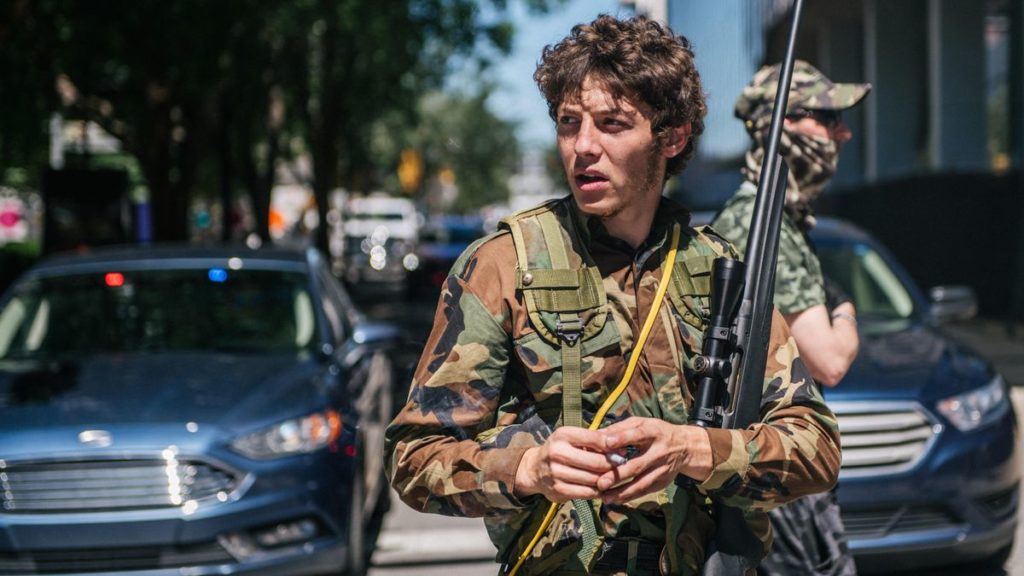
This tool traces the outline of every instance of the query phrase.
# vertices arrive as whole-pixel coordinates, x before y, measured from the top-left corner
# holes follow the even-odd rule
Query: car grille
[[[933,531],[961,527],[962,523],[946,511],[940,508],[929,506],[901,506],[896,508],[851,511],[841,510],[841,515],[846,533],[849,538],[881,538],[892,534],[925,531]]]
[[[864,403],[830,402],[830,406],[837,416],[841,435],[842,455],[841,478],[845,478],[901,472],[915,466],[925,454],[939,428],[917,403]]]
[[[138,460],[110,460],[32,463],[0,463],[0,486],[4,513],[66,513],[179,507],[188,503],[214,497],[224,500],[237,485],[237,478],[230,472],[200,461],[179,460],[172,457],[166,459]]]
[[[145,547],[131,548],[34,551],[19,553],[0,553],[0,574],[79,574],[83,573],[146,570],[212,565],[235,564],[235,559],[216,541],[185,546],[163,547]]]

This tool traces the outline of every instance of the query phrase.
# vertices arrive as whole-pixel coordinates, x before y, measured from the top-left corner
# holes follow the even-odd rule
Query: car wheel
[[[373,387],[378,393],[373,425],[367,425],[364,429],[364,446],[370,449],[362,452],[368,459],[364,461],[365,489],[364,497],[367,520],[364,541],[366,563],[369,564],[385,517],[390,508],[390,487],[384,465],[384,431],[395,415],[394,388],[394,372],[391,362],[383,356],[377,356],[374,361],[371,372],[380,378],[379,385]],[[370,454],[381,454],[376,457]]]
[[[346,566],[343,576],[365,576],[367,569],[366,563],[367,559],[365,540],[365,510],[364,506],[365,482],[362,459],[363,450],[359,449],[359,460],[356,467],[356,472],[353,476],[352,492],[350,496],[351,506],[349,517]]]
[[[385,429],[395,415],[393,384],[394,380],[393,371],[390,361],[382,355],[377,355],[371,361],[370,376],[374,381],[368,384],[366,394],[373,395],[373,408],[364,416],[366,420],[361,429],[362,451],[359,453],[365,457],[363,461],[364,487],[364,509],[372,513],[378,505],[382,494],[386,494],[388,490],[387,479],[385,474],[384,461]]]
[[[376,500],[370,508],[371,512],[366,526],[364,547],[365,545],[365,556],[367,565],[371,562],[373,553],[375,551],[376,543],[382,530],[384,521],[391,507],[391,495],[389,486],[386,478],[382,478],[381,482],[383,487]]]

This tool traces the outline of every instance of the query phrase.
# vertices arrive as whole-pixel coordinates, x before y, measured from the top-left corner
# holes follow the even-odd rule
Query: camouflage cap
[[[816,110],[843,110],[853,107],[871,90],[871,85],[864,83],[835,83],[814,67],[802,60],[794,60],[791,86],[787,106],[787,111],[801,108]],[[741,93],[736,102],[734,113],[737,118],[749,120],[770,112],[776,95],[781,64],[761,67]]]

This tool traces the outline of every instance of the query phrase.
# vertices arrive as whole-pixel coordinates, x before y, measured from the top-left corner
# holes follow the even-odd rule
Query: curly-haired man
[[[774,316],[760,422],[744,430],[707,429],[687,424],[695,395],[694,358],[699,354],[707,315],[710,261],[735,254],[727,242],[709,231],[689,228],[689,212],[661,196],[666,179],[682,170],[702,129],[706,104],[688,40],[647,18],[618,19],[603,15],[545,50],[535,75],[556,126],[558,149],[572,195],[505,218],[498,232],[470,246],[450,271],[406,404],[387,431],[387,470],[402,500],[422,512],[483,517],[506,574],[693,574],[700,570],[714,526],[708,497],[746,509],[764,541],[770,538],[764,511],[801,495],[829,489],[840,468],[836,421],[811,381],[781,315]]]

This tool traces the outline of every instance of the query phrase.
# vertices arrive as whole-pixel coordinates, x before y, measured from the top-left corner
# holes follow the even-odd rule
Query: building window
[[[986,80],[987,150],[990,166],[995,173],[1003,173],[1011,167],[1010,115],[1009,64],[1010,19],[1007,0],[989,0],[985,22],[984,35],[986,55]]]

